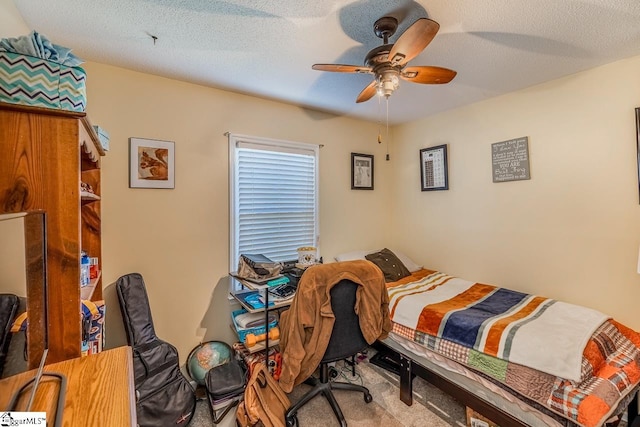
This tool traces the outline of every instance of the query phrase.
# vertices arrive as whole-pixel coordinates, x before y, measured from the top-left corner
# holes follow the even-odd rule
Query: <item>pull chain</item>
[[[381,144],[382,142],[381,129],[382,120],[381,115],[381,100],[379,95],[378,97],[378,118],[379,116],[378,125],[378,134],[377,138],[378,144]]]
[[[389,148],[389,99],[390,98],[386,97],[386,161],[390,161]]]

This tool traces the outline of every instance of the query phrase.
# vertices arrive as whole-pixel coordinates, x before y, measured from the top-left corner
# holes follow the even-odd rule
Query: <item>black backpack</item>
[[[196,397],[192,386],[180,370],[178,352],[174,346],[158,338],[155,333],[146,290],[142,276],[136,272],[121,277],[117,280],[116,288],[128,341],[133,350],[133,356],[137,402],[136,401],[137,422],[140,427],[185,426],[189,423],[195,411]]]

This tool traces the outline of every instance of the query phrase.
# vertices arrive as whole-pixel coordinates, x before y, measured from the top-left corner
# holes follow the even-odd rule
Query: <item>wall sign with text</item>
[[[528,144],[528,137],[522,137],[492,144],[492,154],[493,182],[500,182],[522,180],[526,180],[530,179]]]

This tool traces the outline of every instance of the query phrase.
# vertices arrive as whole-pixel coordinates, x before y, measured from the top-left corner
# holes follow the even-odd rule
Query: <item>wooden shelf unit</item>
[[[48,323],[49,363],[81,356],[80,258],[82,249],[91,257],[97,257],[102,265],[101,240],[101,200],[82,200],[80,182],[85,182],[91,186],[96,196],[100,197],[100,159],[105,153],[85,113],[72,112],[0,103],[0,197],[0,214],[36,210],[45,210],[47,218]],[[99,277],[91,297],[94,301],[102,299],[102,281]]]
[[[97,289],[101,279],[101,272],[99,270],[98,275],[95,279],[91,279],[90,284],[84,287],[81,287],[80,293],[81,300],[95,300],[93,297],[95,290]]]
[[[230,294],[247,312],[253,313],[264,312],[265,316],[265,328],[268,332],[269,316],[269,312],[274,310],[279,311],[290,306],[293,300],[293,297],[286,299],[273,298],[277,300],[273,302],[273,305],[269,305],[270,298],[267,285],[259,285],[230,275],[229,278],[232,282],[240,283],[242,289],[238,291],[236,285],[232,286]],[[246,303],[241,294],[257,291],[264,293],[265,307],[256,309]],[[279,345],[279,339],[269,339],[268,333],[264,342],[260,342],[251,348],[247,347],[249,353],[254,353]],[[230,327],[236,332],[233,323]],[[266,358],[267,351],[264,352]]]

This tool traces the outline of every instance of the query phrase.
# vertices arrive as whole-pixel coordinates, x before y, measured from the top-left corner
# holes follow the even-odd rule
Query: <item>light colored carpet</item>
[[[363,427],[380,426],[391,427],[414,426],[445,427],[450,426],[465,427],[466,423],[464,406],[420,378],[414,380],[414,402],[412,406],[407,406],[399,400],[398,377],[364,360],[357,365],[357,377],[352,377],[349,369],[343,369],[340,381],[348,380],[366,386],[372,394],[373,401],[366,405],[362,393],[337,390],[334,394],[350,427]],[[340,426],[330,406],[324,397],[318,396],[304,406],[298,413],[299,427],[323,427]],[[200,400],[197,406],[196,412],[189,427],[204,427],[214,426],[206,400]],[[296,401],[311,387],[302,383],[288,395],[292,403]],[[229,414],[223,421],[227,426]],[[372,350],[368,356],[374,355]]]
[[[426,426],[435,427],[458,426],[464,427],[466,423],[464,406],[419,378],[414,379],[414,403],[409,407],[399,400],[399,389],[397,376],[365,361],[357,365],[357,373],[362,377],[362,384],[368,388],[373,397],[373,402],[365,404],[362,393],[345,391],[333,391],[349,426],[356,427],[379,426],[399,427],[404,426],[421,427]],[[319,396],[299,410],[298,419],[301,427],[340,426],[325,398]],[[311,387],[303,384],[294,389],[290,396],[291,401],[295,401]],[[361,383],[353,378],[349,369],[343,369],[341,381],[348,380],[352,382]]]

